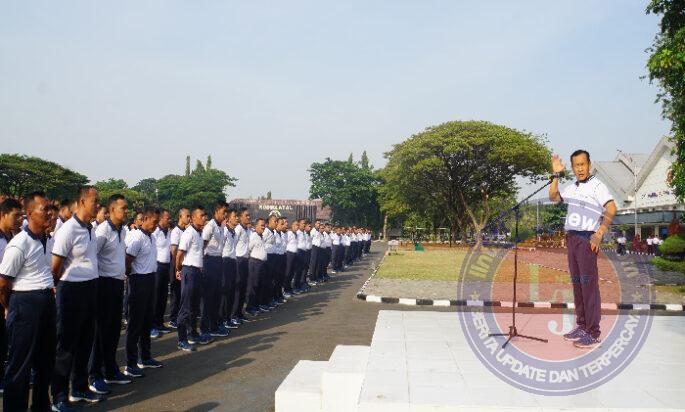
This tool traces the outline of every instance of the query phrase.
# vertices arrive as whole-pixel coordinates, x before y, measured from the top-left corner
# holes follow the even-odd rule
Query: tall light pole
[[[638,207],[637,188],[637,183],[639,170],[637,169],[637,165],[633,158],[619,149],[616,150],[631,162],[631,168],[633,173],[634,179],[634,199],[633,203],[634,209],[634,237],[637,236],[638,226],[638,215],[637,211]]]

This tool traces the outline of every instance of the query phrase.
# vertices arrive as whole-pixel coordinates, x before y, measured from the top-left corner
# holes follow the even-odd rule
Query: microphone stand
[[[512,323],[509,327],[509,333],[491,333],[487,336],[504,336],[508,337],[502,346],[503,350],[507,346],[512,339],[516,337],[548,343],[547,339],[520,334],[518,332],[516,325],[517,287],[518,263],[518,242],[519,244],[518,232],[520,217],[520,207],[535,195],[541,191],[552,183],[552,178],[547,183],[518,203],[498,216],[489,226],[500,221],[514,211],[515,220],[514,243],[514,267],[513,290],[512,319]]]

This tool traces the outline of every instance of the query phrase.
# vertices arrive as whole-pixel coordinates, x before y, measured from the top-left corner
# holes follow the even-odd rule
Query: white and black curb
[[[466,300],[460,300],[408,298],[384,297],[373,295],[366,295],[361,291],[357,295],[358,299],[368,302],[379,303],[400,304],[414,306],[434,306],[449,307],[454,306],[465,307],[512,307],[514,302],[500,301]],[[660,310],[677,312],[685,310],[684,304],[644,304],[622,303],[602,303],[600,307],[604,310]],[[540,302],[517,302],[516,307],[524,308],[565,309],[574,309],[574,303]]]

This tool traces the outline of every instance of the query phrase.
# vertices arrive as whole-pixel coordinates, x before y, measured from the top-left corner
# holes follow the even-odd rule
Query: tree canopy
[[[517,192],[516,177],[522,177],[534,180],[549,170],[550,151],[541,137],[484,121],[453,121],[430,127],[395,146],[386,155],[388,162],[381,174],[384,182],[381,192],[382,209],[391,216],[413,213],[426,213],[434,219],[440,216],[444,217],[453,233],[468,226],[479,241],[481,231],[493,214],[507,204],[506,200]]]
[[[85,176],[53,162],[36,157],[14,154],[0,154],[0,193],[12,196],[22,196],[29,192],[37,190],[45,191],[50,198],[57,199],[73,198],[77,190],[88,183],[89,179]]]
[[[646,10],[649,13],[661,15],[660,31],[655,37],[652,47],[648,51],[650,55],[647,65],[650,80],[656,82],[661,90],[657,97],[657,101],[661,102],[663,116],[672,122],[672,138],[675,143],[675,151],[676,159],[672,166],[670,179],[677,196],[681,201],[685,200],[685,0],[651,0]]]
[[[381,226],[381,217],[378,202],[378,189],[380,182],[379,178],[368,164],[368,158],[365,166],[352,160],[352,154],[347,161],[334,160],[327,158],[322,162],[316,162],[311,165],[309,170],[311,179],[310,194],[311,199],[317,198],[322,200],[322,204],[331,208],[333,221],[339,224],[348,225],[357,225],[371,227],[377,229]]]

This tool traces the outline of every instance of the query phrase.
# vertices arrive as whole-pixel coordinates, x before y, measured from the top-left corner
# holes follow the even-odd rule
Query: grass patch
[[[386,256],[376,276],[383,278],[394,279],[424,280],[449,281],[457,281],[464,256],[466,255],[466,250],[434,250],[422,252],[410,251],[400,251]]]

